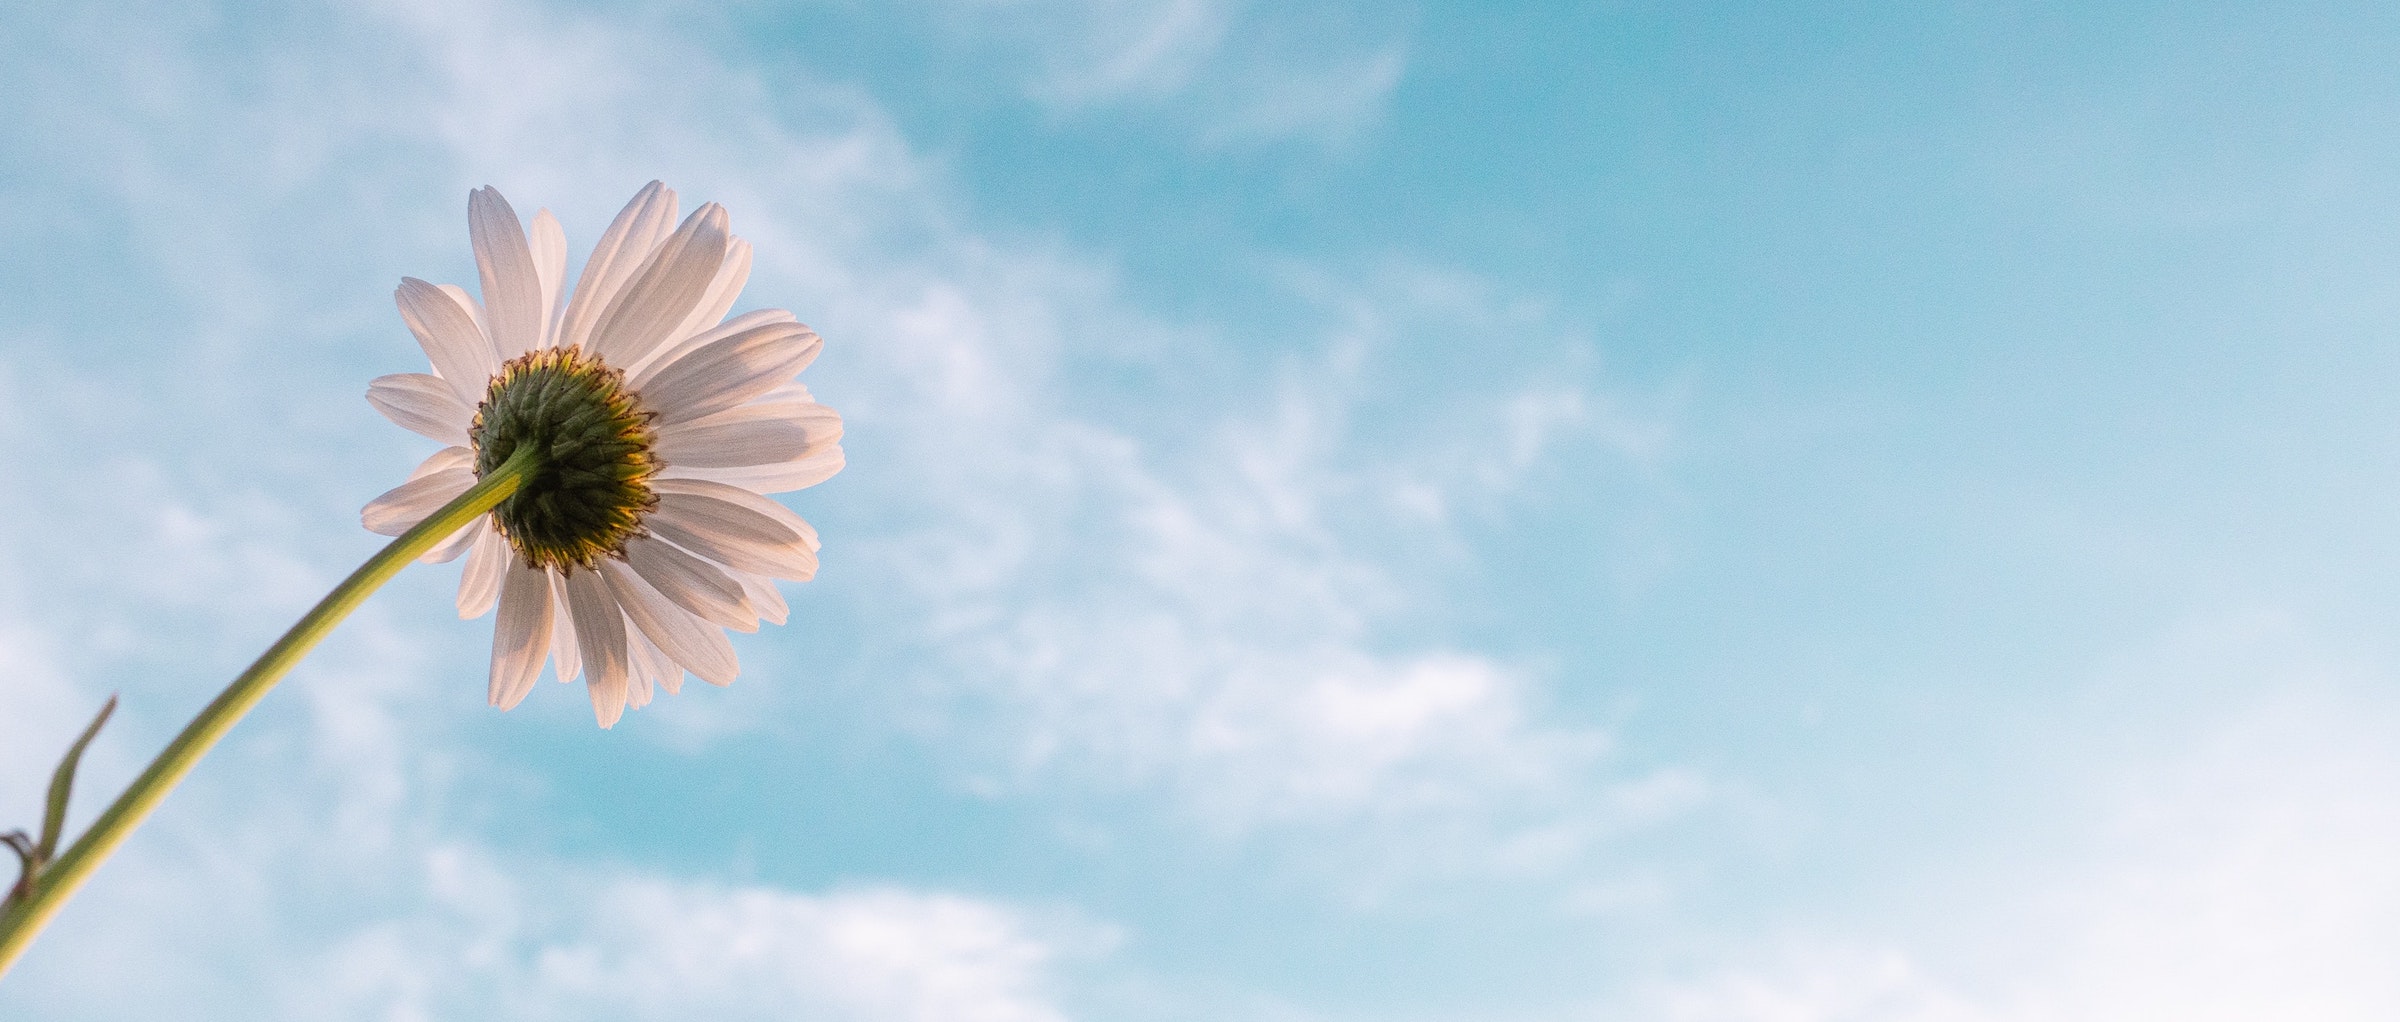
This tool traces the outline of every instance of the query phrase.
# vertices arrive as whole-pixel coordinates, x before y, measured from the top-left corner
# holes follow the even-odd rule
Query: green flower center
[[[654,455],[653,413],[643,409],[621,371],[573,347],[537,350],[507,361],[491,383],[470,430],[478,477],[500,467],[520,446],[533,445],[541,454],[537,467],[520,489],[493,509],[496,525],[529,567],[594,568],[603,556],[622,553],[627,542],[642,533],[641,521],[659,502],[647,483],[662,465]]]

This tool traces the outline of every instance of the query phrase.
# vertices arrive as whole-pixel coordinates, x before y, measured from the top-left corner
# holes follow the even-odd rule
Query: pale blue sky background
[[[412,569],[273,694],[0,985],[0,1016],[52,1019],[616,1019],[1900,1022],[2389,1018],[2400,1012],[2400,357],[2400,18],[2379,5],[1337,4],[1308,0],[837,0],[716,4],[5,4],[0,13],[0,657],[0,825],[31,825],[49,764],[106,692],[127,703],[91,757],[82,816],[377,540],[355,514],[427,451],[362,401],[368,378],[423,366],[388,297],[400,275],[471,283],[463,200],[478,184],[561,215],[576,257],[645,180],[726,204],[759,260],[744,306],[788,306],[828,338],[810,385],[848,418],[849,470],[787,500],[827,537],[822,577],[792,589],[793,623],[736,641],[746,672],[729,691],[696,686],[596,732],[581,693],[549,685],[505,716],[482,705],[489,623],[451,620],[456,567]]]

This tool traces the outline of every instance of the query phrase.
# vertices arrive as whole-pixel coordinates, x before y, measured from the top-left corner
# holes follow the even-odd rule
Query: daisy
[[[751,269],[750,245],[729,233],[727,213],[710,202],[675,225],[676,193],[653,181],[631,200],[600,239],[571,292],[565,289],[566,245],[558,220],[543,208],[526,231],[508,203],[489,186],[471,193],[467,221],[480,275],[480,302],[460,287],[404,278],[395,299],[434,372],[386,375],[371,382],[367,399],[394,423],[447,445],[362,512],[367,529],[395,537],[428,517],[530,444],[537,456],[520,489],[421,558],[431,563],[467,556],[457,600],[462,619],[498,608],[487,698],[505,711],[524,699],[549,659],[560,682],[583,676],[601,728],[650,701],[656,688],[677,692],[685,673],[725,686],[739,671],[725,628],[753,633],[761,620],[782,624],[789,610],[773,579],[806,580],[817,570],[818,536],[808,523],[766,495],[820,483],[842,468],[841,419],[794,378],[820,351],[820,336],[780,308],[726,318]]]

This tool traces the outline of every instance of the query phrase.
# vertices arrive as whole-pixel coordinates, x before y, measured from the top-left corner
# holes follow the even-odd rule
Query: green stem
[[[410,563],[518,490],[535,465],[535,445],[523,445],[503,464],[483,477],[477,484],[379,551],[318,603],[196,717],[63,855],[43,869],[32,893],[0,919],[0,975],[4,975],[63,904],[206,754],[293,666],[366,598]]]

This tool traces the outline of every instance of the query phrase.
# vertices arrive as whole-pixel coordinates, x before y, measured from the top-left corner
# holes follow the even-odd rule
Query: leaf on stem
[[[54,773],[49,788],[40,838],[34,849],[33,858],[37,867],[55,858],[75,775],[81,756],[116,708],[117,696],[112,694],[92,722],[67,752]]]

